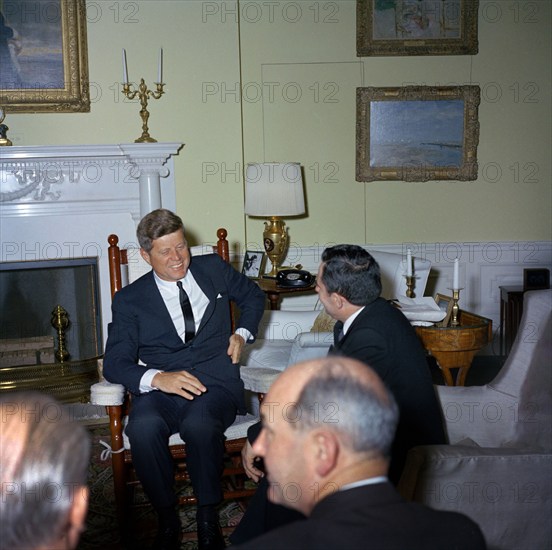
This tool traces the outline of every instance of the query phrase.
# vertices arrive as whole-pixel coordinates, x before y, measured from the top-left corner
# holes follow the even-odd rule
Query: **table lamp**
[[[270,221],[265,221],[265,229],[263,233],[264,248],[272,264],[272,270],[264,276],[275,278],[286,254],[289,243],[288,231],[282,217],[297,216],[305,213],[303,185],[300,163],[251,163],[247,165],[245,181],[245,213],[250,216],[257,217],[268,217]]]

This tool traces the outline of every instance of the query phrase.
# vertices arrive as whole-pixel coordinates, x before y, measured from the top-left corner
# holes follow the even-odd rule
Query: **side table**
[[[415,329],[424,347],[436,360],[443,374],[447,386],[463,386],[468,372],[471,366],[474,355],[492,339],[492,320],[466,311],[459,311],[459,318],[460,325],[455,327],[416,326]],[[455,384],[450,369],[459,368]]]
[[[271,310],[275,310],[279,309],[279,305],[280,297],[283,295],[305,292],[312,292],[317,284],[314,281],[310,286],[302,287],[278,287],[275,279],[261,278],[255,281],[261,289],[265,292],[269,300]]]

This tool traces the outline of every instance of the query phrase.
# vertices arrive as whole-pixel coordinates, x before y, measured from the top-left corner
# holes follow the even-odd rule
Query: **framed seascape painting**
[[[90,108],[86,26],[86,9],[85,0],[0,0],[0,104],[6,112],[89,112]]]
[[[478,0],[357,0],[357,56],[453,55],[473,55],[478,53]]]
[[[389,88],[375,87],[357,88],[356,153],[356,181],[363,182],[390,180],[415,181],[442,180],[476,180],[478,171],[477,150],[479,135],[478,108],[480,100],[480,87],[470,85],[451,87],[424,87],[420,86]]]

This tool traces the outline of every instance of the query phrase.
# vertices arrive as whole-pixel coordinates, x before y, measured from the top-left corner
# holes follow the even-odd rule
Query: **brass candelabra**
[[[143,78],[141,78],[140,83],[137,89],[132,90],[133,85],[129,82],[123,83],[123,88],[122,92],[128,99],[132,100],[138,97],[141,105],[140,116],[142,120],[142,134],[139,138],[135,140],[135,143],[153,143],[158,141],[151,137],[148,130],[148,120],[150,115],[147,109],[148,103],[148,98],[159,99],[164,93],[163,88],[165,83],[157,82],[156,85],[156,91],[149,90]]]

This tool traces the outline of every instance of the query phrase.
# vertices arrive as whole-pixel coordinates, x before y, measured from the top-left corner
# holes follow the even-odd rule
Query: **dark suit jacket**
[[[424,350],[412,326],[401,312],[381,297],[370,304],[358,315],[340,342],[338,336],[344,325],[338,321],[334,328],[334,344],[329,353],[357,359],[367,364],[375,370],[396,399],[400,412],[400,418],[393,446],[389,476],[394,483],[398,482],[409,449],[417,445],[446,443],[441,411],[436,395]]]
[[[245,544],[233,547],[237,550],[288,550],[292,549],[325,550],[332,549],[363,550],[367,549],[426,550],[485,550],[486,544],[479,528],[469,517],[454,512],[436,511],[417,503],[408,503],[401,498],[390,483],[377,483],[334,493],[318,503],[308,518],[274,530]]]
[[[122,384],[133,393],[139,394],[140,379],[149,367],[166,371],[189,370],[208,388],[211,384],[218,385],[230,392],[238,410],[244,412],[243,386],[239,372],[239,365],[233,365],[227,353],[231,332],[230,299],[236,303],[240,311],[239,327],[247,328],[254,337],[264,308],[265,296],[257,285],[231,267],[216,254],[192,257],[189,268],[198,284],[210,301],[195,336],[190,342],[184,343],[178,335],[155,281],[152,271],[115,294],[112,306],[112,321],[108,328],[108,337],[104,358],[104,376],[108,381]],[[137,364],[139,359],[148,366],[144,367]]]
[[[395,484],[399,481],[408,450],[416,445],[439,444],[447,443],[441,411],[434,388],[424,350],[414,330],[404,315],[396,308],[383,299],[378,298],[361,312],[351,325],[345,336],[338,342],[344,323],[337,321],[334,327],[334,346],[330,347],[329,355],[339,355],[360,360],[374,369],[394,396],[400,409],[400,419],[391,454],[389,477]],[[252,444],[260,433],[262,427],[260,422],[248,428],[248,439]]]

